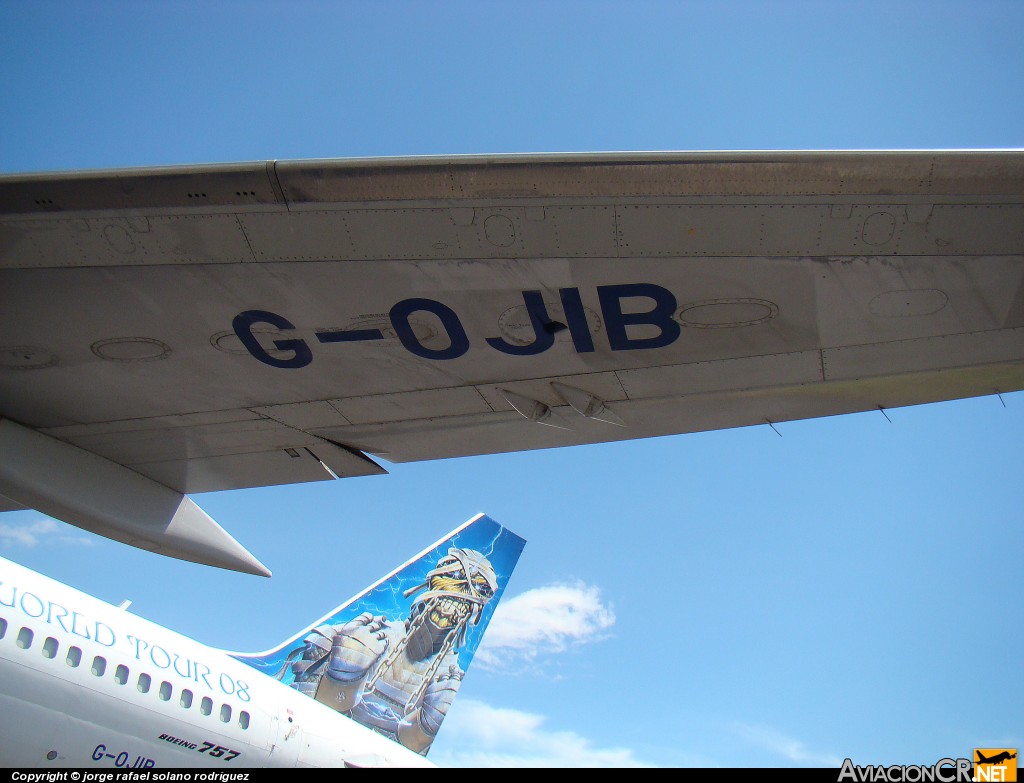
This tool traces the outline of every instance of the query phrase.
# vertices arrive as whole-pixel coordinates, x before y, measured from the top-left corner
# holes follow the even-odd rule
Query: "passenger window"
[[[59,645],[57,640],[52,637],[48,637],[45,641],[42,650],[43,656],[49,659],[53,659],[57,653]]]
[[[180,704],[183,708],[187,708],[191,707],[193,700],[193,694],[189,689],[185,689],[181,692],[180,701],[179,699]]]
[[[96,656],[93,660],[91,670],[93,675],[100,677],[105,673],[106,665],[106,659],[100,656]]]
[[[71,646],[68,650],[66,658],[66,664],[70,667],[74,668],[80,666],[82,653],[81,649],[75,646]]]
[[[225,723],[230,722],[232,713],[232,708],[227,704],[222,704],[220,711],[220,720]]]
[[[151,686],[151,677],[147,674],[143,673],[139,675],[137,687],[140,693],[148,693]]]
[[[239,715],[238,721],[239,725],[243,730],[248,729],[250,721],[250,714],[246,711],[241,711]]]
[[[4,618],[0,618],[0,639],[4,638],[6,634],[7,626],[7,622]]]
[[[129,671],[127,667],[123,665],[118,665],[115,671],[114,678],[117,683],[121,685],[126,684],[129,675]]]
[[[170,683],[166,681],[163,681],[160,686],[158,693],[160,699],[164,701],[168,701],[171,697],[172,693],[172,687]]]
[[[34,636],[32,630],[26,627],[22,627],[19,632],[17,639],[17,646],[22,649],[27,649],[31,647]]]
[[[201,701],[200,710],[201,714],[207,716],[211,714],[213,705],[211,697],[204,697]]]

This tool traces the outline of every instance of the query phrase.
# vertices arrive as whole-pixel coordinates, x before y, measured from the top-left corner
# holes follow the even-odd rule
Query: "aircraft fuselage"
[[[0,764],[10,767],[62,766],[124,768],[171,767],[214,767],[225,770],[243,767],[282,766],[314,766],[429,765],[427,760],[226,654],[119,609],[13,563],[0,559],[0,754]]]

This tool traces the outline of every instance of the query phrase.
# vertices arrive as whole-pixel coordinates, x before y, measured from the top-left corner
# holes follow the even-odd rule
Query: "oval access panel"
[[[288,358],[294,354],[290,351],[280,351],[274,344],[274,339],[288,339],[283,332],[268,328],[263,329],[253,328],[252,333],[264,351],[274,358]],[[218,350],[227,353],[241,355],[246,355],[250,353],[232,329],[213,334],[210,338],[211,345]]]
[[[685,326],[697,328],[730,328],[754,325],[766,322],[777,316],[778,308],[772,301],[755,298],[725,299],[707,300],[686,305],[677,312],[677,319]]]
[[[92,343],[91,350],[97,356],[108,361],[129,362],[153,361],[166,358],[171,352],[170,346],[156,339],[140,337],[127,337],[125,338],[113,338]]]
[[[344,328],[351,331],[360,330],[376,329],[380,331],[385,341],[397,341],[398,337],[392,325],[390,318],[386,316],[379,317],[366,317],[353,321]],[[439,330],[426,321],[409,319],[409,325],[419,343],[430,346],[430,341],[439,334]]]
[[[499,332],[512,345],[530,345],[537,339],[530,315],[525,305],[517,305],[506,310],[498,318]],[[554,325],[555,341],[567,341],[571,339],[571,334],[566,326],[566,319],[561,303],[553,300],[545,300],[544,304],[550,323]],[[599,333],[602,322],[598,313],[587,307],[583,307],[590,331],[594,334]]]
[[[914,290],[895,290],[881,293],[869,302],[869,311],[876,315],[887,317],[900,317],[928,315],[937,312],[945,307],[948,301],[948,297],[943,291],[935,289],[918,289]]]

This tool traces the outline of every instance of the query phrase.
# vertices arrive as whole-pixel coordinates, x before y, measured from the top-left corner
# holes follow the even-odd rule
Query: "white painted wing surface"
[[[181,493],[383,473],[371,457],[397,462],[588,443],[732,427],[907,405],[1024,388],[1024,152],[1020,151],[786,152],[548,155],[281,162],[0,177],[0,415],[133,470]]]

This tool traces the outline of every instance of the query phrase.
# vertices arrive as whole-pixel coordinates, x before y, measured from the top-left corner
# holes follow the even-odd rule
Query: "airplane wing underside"
[[[397,462],[607,441],[783,421],[1024,389],[1024,152],[996,152],[744,153],[481,157],[289,162],[0,178],[0,413],[9,427],[32,430],[47,466],[86,454],[180,494],[385,472],[372,458]],[[23,477],[0,481],[1,507],[39,505],[46,488],[25,492]],[[19,461],[20,447],[0,431],[6,462]]]

